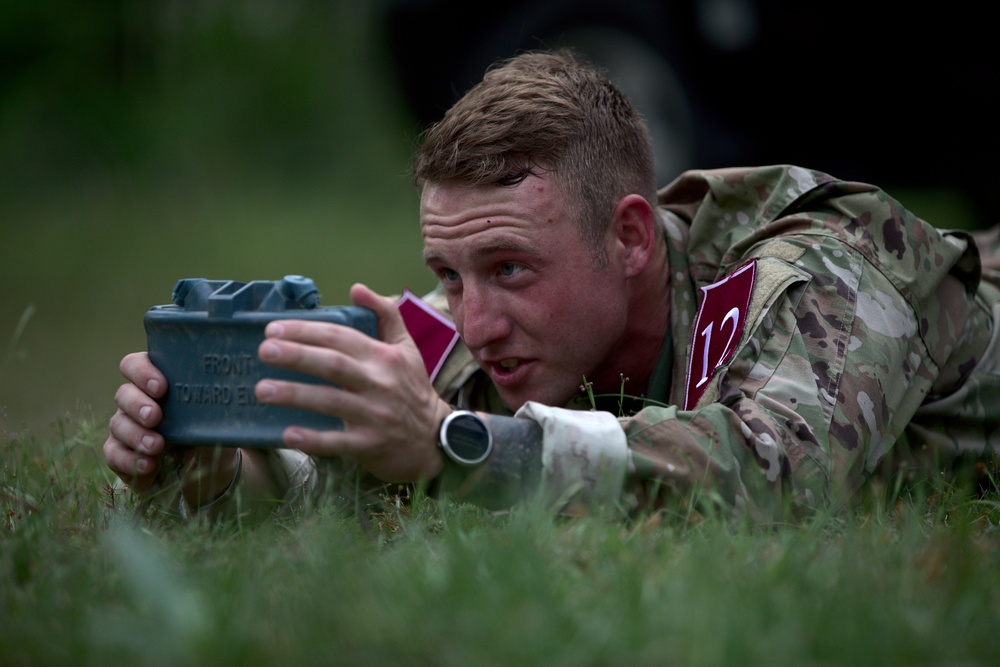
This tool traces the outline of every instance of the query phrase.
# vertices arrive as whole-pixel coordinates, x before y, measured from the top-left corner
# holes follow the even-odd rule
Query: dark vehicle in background
[[[995,28],[982,4],[961,2],[926,4],[867,1],[812,2],[808,0],[518,0],[490,4],[451,0],[388,0],[383,13],[388,43],[402,89],[421,126],[439,119],[445,109],[479,79],[490,62],[528,49],[570,46],[605,69],[634,100],[651,124],[660,181],[664,184],[684,169],[791,162],[846,178],[911,188],[956,188],[968,195],[981,216],[1000,173],[997,160]]]

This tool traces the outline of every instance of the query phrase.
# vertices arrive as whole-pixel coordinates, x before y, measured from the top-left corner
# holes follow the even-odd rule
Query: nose
[[[465,344],[472,349],[480,349],[506,338],[510,333],[510,324],[496,295],[487,290],[472,288],[467,284],[464,288],[461,303],[454,314],[456,327]]]

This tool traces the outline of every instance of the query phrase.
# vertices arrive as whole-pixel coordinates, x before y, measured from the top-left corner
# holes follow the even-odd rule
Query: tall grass
[[[104,426],[83,422],[71,426],[46,448],[30,439],[6,443],[0,465],[0,629],[0,665],[202,664],[627,665],[997,664],[1000,659],[1000,569],[997,497],[994,493],[979,501],[945,487],[928,494],[896,498],[892,505],[763,530],[713,516],[685,523],[664,513],[625,523],[592,517],[561,519],[530,503],[496,515],[468,505],[417,498],[407,504],[388,495],[383,506],[369,510],[364,526],[353,512],[320,505],[297,519],[252,525],[169,524],[153,517],[136,518],[134,499],[111,494],[109,475],[99,461]]]

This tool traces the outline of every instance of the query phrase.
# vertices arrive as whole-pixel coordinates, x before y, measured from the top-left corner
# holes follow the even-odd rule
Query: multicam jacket
[[[649,507],[694,494],[763,521],[844,505],[875,473],[887,471],[910,475],[951,469],[959,459],[1000,452],[1000,287],[983,277],[977,248],[967,233],[938,231],[877,188],[792,166],[687,172],[658,193],[668,250],[672,326],[646,395],[631,406],[613,403],[610,413],[580,413],[593,404],[582,400],[564,410],[529,404],[516,415],[543,422],[543,482],[559,486],[557,493],[582,493],[594,479],[593,460],[610,459],[616,497],[624,507]],[[508,415],[489,381],[459,343],[438,375],[434,384],[445,399],[459,406]],[[268,451],[277,494],[293,505],[323,486],[330,466],[289,449]],[[435,306],[445,307],[439,294],[428,297]]]
[[[733,358],[715,371],[707,390],[689,410],[650,408],[623,422],[640,478],[659,478],[686,489],[706,478],[726,502],[744,506],[761,519],[779,514],[786,496],[799,509],[843,503],[879,468],[889,463],[898,468],[950,468],[959,456],[1000,450],[1000,353],[996,323],[1000,321],[1000,290],[982,280],[977,251],[966,234],[937,231],[878,189],[789,166],[688,173],[659,193],[669,233],[675,358],[687,360],[701,331],[692,330],[699,291],[752,260],[757,270],[744,331]],[[680,406],[688,380],[684,364],[674,364],[669,403]]]

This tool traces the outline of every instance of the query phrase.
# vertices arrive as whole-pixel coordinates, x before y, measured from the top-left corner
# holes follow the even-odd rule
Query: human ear
[[[611,228],[622,251],[626,277],[632,277],[642,273],[652,256],[656,238],[655,215],[652,207],[646,199],[637,194],[628,194],[620,200],[614,210]]]

